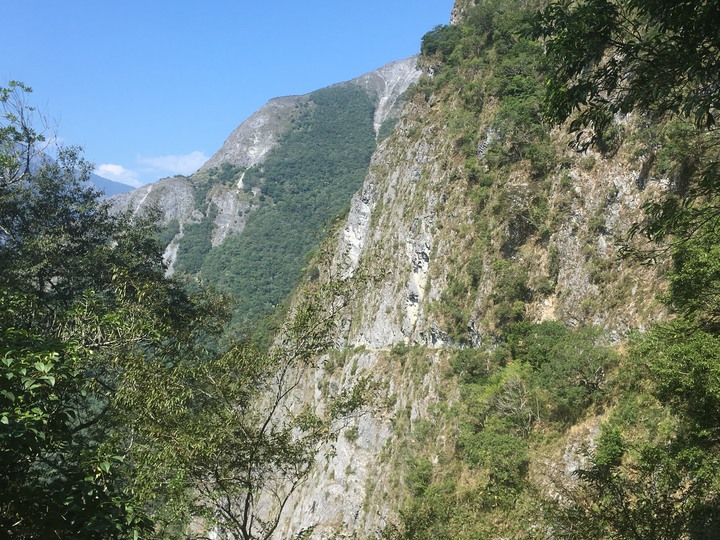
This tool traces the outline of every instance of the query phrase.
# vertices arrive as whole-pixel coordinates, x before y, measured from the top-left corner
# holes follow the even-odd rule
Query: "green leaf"
[[[42,362],[36,362],[34,365],[35,369],[43,373],[47,373],[50,369],[53,366],[50,364],[46,364]]]

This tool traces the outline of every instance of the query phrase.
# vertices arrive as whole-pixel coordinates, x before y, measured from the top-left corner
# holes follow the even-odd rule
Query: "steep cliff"
[[[377,148],[362,188],[353,197],[350,214],[334,236],[335,265],[345,273],[365,276],[342,322],[340,344],[307,379],[303,399],[316,404],[350,386],[360,375],[371,376],[378,390],[374,406],[318,457],[317,468],[290,504],[277,538],[288,538],[302,530],[313,529],[313,538],[370,538],[382,531],[391,535],[401,512],[434,488],[434,498],[456,500],[457,520],[467,508],[458,502],[477,497],[465,528],[496,537],[536,526],[532,505],[572,479],[572,473],[587,461],[582,450],[593,445],[608,404],[589,397],[575,413],[558,413],[559,402],[542,404],[531,386],[532,377],[507,348],[520,328],[556,329],[558,341],[576,338],[577,354],[604,358],[592,367],[602,388],[612,379],[613,348],[622,350],[629,333],[665,316],[657,296],[663,289],[662,264],[648,267],[618,256],[631,227],[642,218],[641,205],[666,188],[666,179],[648,174],[635,118],[618,119],[617,129],[626,135],[608,152],[571,150],[564,132],[541,125],[536,90],[543,78],[533,67],[532,45],[510,36],[504,57],[497,57],[499,47],[487,41],[461,61],[433,49],[420,60],[427,73],[413,92],[392,135]],[[497,385],[482,390],[486,418],[506,419],[519,411],[528,418],[492,434],[505,442],[506,455],[492,442],[477,442],[486,430],[468,436],[464,410],[480,397],[468,401],[464,362],[479,363],[472,368]],[[495,477],[502,466],[533,488],[523,487],[514,501],[500,502]],[[460,25],[472,4],[458,1],[452,19]],[[462,459],[472,444],[479,444],[473,468]],[[490,4],[487,14],[474,15],[503,20]],[[435,510],[429,502],[417,512],[432,515]],[[519,103],[517,95],[527,90],[529,102]],[[508,115],[528,114],[509,125]],[[504,456],[517,465],[497,464]],[[496,503],[481,502],[495,492]],[[525,410],[524,400],[539,400]]]
[[[163,222],[174,234],[167,239],[166,260],[169,274],[178,271],[193,274],[238,298],[237,321],[254,321],[273,312],[296,285],[308,254],[316,248],[331,220],[346,208],[352,195],[362,183],[373,151],[379,141],[388,134],[399,114],[404,93],[420,76],[414,57],[389,64],[371,73],[306,95],[273,99],[239,126],[215,155],[194,176],[165,179],[113,199],[116,210],[129,210],[136,213],[152,206],[158,207],[164,217]]]

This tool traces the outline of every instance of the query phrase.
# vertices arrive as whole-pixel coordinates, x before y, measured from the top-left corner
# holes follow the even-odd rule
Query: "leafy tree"
[[[200,289],[190,294],[181,282],[167,278],[152,216],[143,220],[111,215],[97,192],[83,186],[90,168],[75,148],[61,148],[56,159],[23,165],[17,156],[37,155],[36,137],[20,115],[4,116],[2,149],[28,145],[20,154],[4,153],[0,195],[0,465],[0,536],[22,539],[184,537],[188,523],[204,515],[208,524],[245,540],[270,537],[288,498],[310,471],[318,447],[334,435],[336,424],[359,407],[364,383],[339,398],[325,411],[292,409],[292,399],[314,355],[327,346],[335,309],[343,305],[341,285],[331,284],[307,294],[271,350],[242,340],[221,351],[216,343],[229,317],[226,300]],[[23,102],[12,101],[19,94],[3,93],[5,105],[23,110]],[[13,138],[19,133],[32,133],[25,139]]]
[[[578,110],[578,115],[571,125],[572,130],[594,127],[597,133],[588,142],[594,142],[617,113],[628,113],[636,108],[663,115],[669,112],[690,117],[700,126],[711,127],[716,124],[718,101],[717,58],[720,42],[714,23],[720,15],[720,6],[715,0],[590,0],[568,1],[553,1],[537,18],[536,32],[544,38],[552,74],[548,83],[547,102],[551,117],[562,121]]]
[[[452,53],[462,37],[462,27],[453,25],[439,25],[423,36],[421,44],[421,55],[428,56],[438,55],[443,59],[448,58]]]
[[[567,426],[577,421],[593,402],[599,402],[606,390],[606,374],[615,362],[615,356],[608,348],[601,345],[599,332],[592,328],[581,328],[571,331],[558,322],[548,321],[537,324],[529,324],[522,322],[514,326],[509,337],[513,358],[519,361],[526,362],[533,367],[533,381],[539,390],[549,420]]]
[[[32,90],[29,86],[17,81],[11,81],[7,87],[0,87],[0,103],[2,110],[2,116],[0,120],[0,172],[2,180],[1,188],[6,188],[23,180],[31,172],[31,166],[40,155],[48,126],[43,117],[39,119],[40,127],[37,128],[39,112],[28,103],[27,96]]]
[[[342,307],[345,284],[340,280],[307,291],[305,298],[295,309],[288,324],[280,334],[270,351],[250,342],[239,343],[227,353],[199,366],[186,379],[192,381],[192,394],[176,408],[169,426],[167,416],[149,415],[163,419],[147,425],[157,434],[146,437],[148,441],[162,440],[163,448],[170,442],[174,459],[160,464],[166,468],[169,476],[176,470],[188,471],[185,494],[193,514],[205,517],[207,525],[241,540],[269,540],[275,533],[284,509],[290,498],[309,476],[321,446],[335,438],[348,419],[358,413],[364,404],[369,385],[367,380],[359,379],[354,386],[331,399],[322,409],[295,401],[305,376],[316,355],[330,345],[330,331],[335,323],[337,310]],[[151,465],[149,472],[151,478],[157,475],[156,465]],[[148,453],[151,458],[157,453],[151,446]],[[134,392],[145,392],[141,387]]]
[[[136,496],[132,475],[132,433],[126,429],[129,417],[116,406],[116,397],[125,387],[136,383],[142,365],[159,371],[204,355],[197,343],[198,336],[218,332],[226,315],[220,303],[203,295],[190,297],[177,282],[166,280],[159,247],[152,238],[156,230],[150,222],[129,223],[124,217],[112,217],[96,192],[83,186],[91,169],[75,148],[60,148],[56,160],[45,159],[36,144],[43,139],[30,126],[25,102],[26,87],[17,83],[2,92],[5,115],[2,129],[5,166],[0,184],[0,299],[0,475],[4,484],[0,500],[0,529],[3,535],[15,538],[127,538],[153,528],[145,501]]]

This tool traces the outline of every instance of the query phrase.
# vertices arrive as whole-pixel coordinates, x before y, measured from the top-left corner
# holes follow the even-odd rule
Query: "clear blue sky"
[[[0,50],[0,86],[17,79],[33,87],[32,101],[57,122],[60,141],[85,147],[85,154],[105,177],[142,184],[171,174],[191,172],[219,148],[232,129],[274,96],[302,94],[364,74],[392,61],[418,53],[422,35],[438,24],[447,24],[454,0],[275,0],[174,0],[0,0],[0,11],[4,20]]]

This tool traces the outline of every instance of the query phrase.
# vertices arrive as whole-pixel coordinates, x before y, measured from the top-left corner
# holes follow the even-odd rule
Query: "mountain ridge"
[[[221,147],[199,170],[203,171],[227,163],[240,167],[250,167],[261,163],[266,155],[275,145],[279,136],[289,128],[290,122],[288,115],[294,106],[308,99],[309,94],[286,96],[273,98],[244,121],[231,133]],[[398,114],[398,103],[401,96],[411,84],[417,82],[421,73],[416,67],[417,55],[407,59],[391,62],[373,71],[352,79],[329,86],[357,85],[362,87],[377,100],[374,121],[376,136],[382,124],[392,116]]]
[[[404,93],[420,76],[415,57],[387,64],[371,73],[303,95],[274,98],[238,126],[221,147],[193,176],[166,178],[112,198],[115,211],[129,211],[135,215],[155,206],[161,213],[161,223],[175,233],[163,237],[168,274],[178,270],[197,275],[221,285],[234,294],[243,289],[237,313],[245,312],[252,321],[270,313],[280,305],[298,279],[309,253],[318,243],[333,216],[349,205],[352,194],[361,184],[373,151],[385,131],[389,132],[399,114]],[[281,236],[270,219],[280,219],[279,226],[288,228]],[[268,297],[260,300],[259,289]],[[274,247],[261,245],[268,240]],[[248,305],[251,296],[256,298]]]

